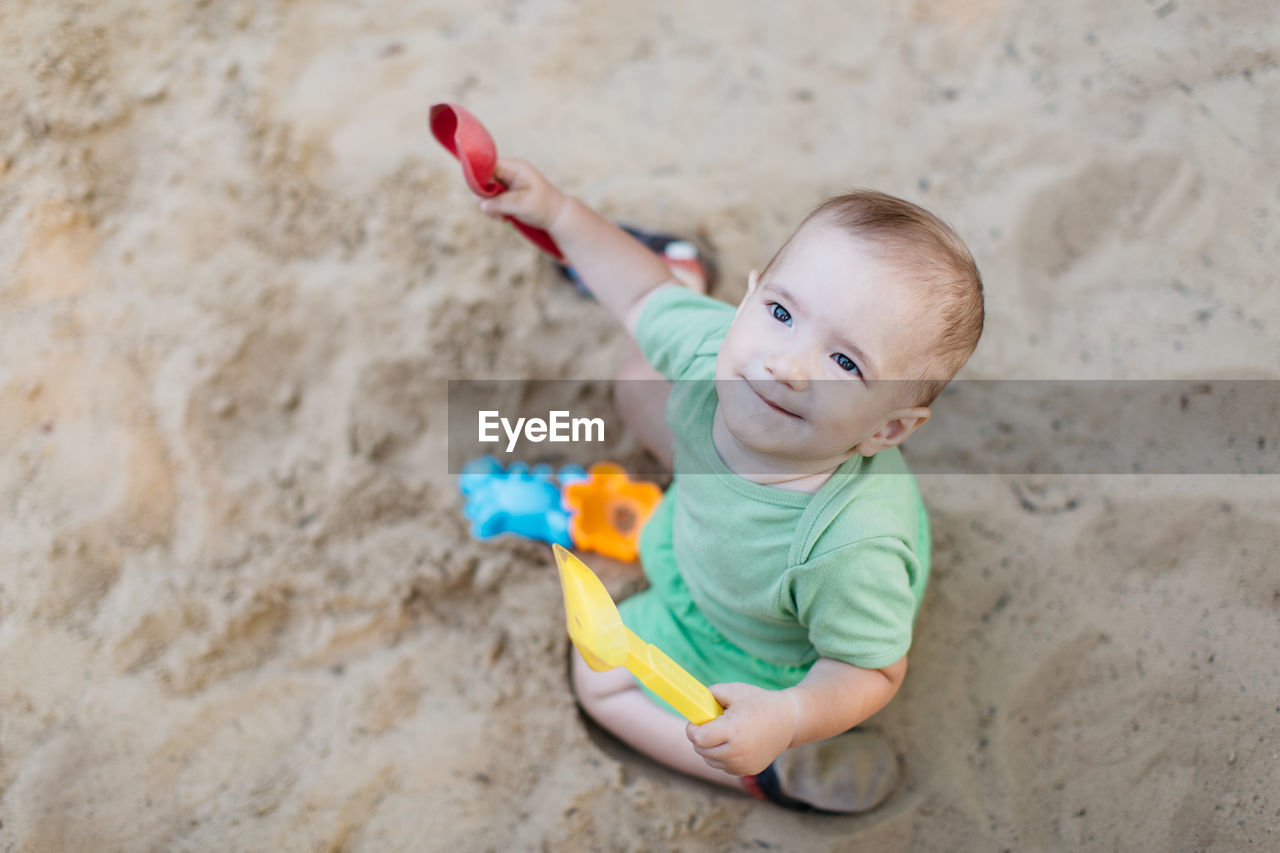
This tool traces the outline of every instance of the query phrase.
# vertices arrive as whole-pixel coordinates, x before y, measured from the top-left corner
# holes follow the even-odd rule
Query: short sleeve
[[[652,366],[666,378],[672,380],[686,378],[690,368],[700,356],[714,356],[734,316],[733,306],[702,294],[697,294],[685,287],[672,285],[660,288],[647,297],[636,326],[636,339],[640,349]]]
[[[903,541],[892,537],[878,537],[849,544],[814,558],[793,570],[793,579],[790,587],[797,618],[808,629],[810,641],[820,656],[842,661],[862,668],[875,669],[892,664],[906,654],[910,646],[917,601],[911,587],[912,566],[916,558]]]

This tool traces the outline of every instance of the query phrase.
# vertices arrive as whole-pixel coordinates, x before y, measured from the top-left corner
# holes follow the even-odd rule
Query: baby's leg
[[[672,768],[693,776],[741,791],[745,789],[740,778],[710,767],[693,749],[685,734],[686,721],[654,703],[638,686],[636,680],[622,668],[601,672],[591,670],[576,649],[573,654],[573,681],[579,704],[601,726],[640,752]]]
[[[890,743],[881,733],[857,728],[836,737],[786,750],[762,773],[744,779],[710,767],[693,749],[685,734],[686,720],[661,708],[640,690],[634,678],[624,668],[595,673],[575,650],[573,656],[573,681],[579,704],[597,723],[640,752],[680,772],[765,799],[788,808],[850,814],[868,811],[883,802],[896,788],[899,774],[897,759]]]

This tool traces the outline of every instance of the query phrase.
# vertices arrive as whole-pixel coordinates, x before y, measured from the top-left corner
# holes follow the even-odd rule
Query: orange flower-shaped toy
[[[630,480],[620,466],[610,463],[597,463],[589,469],[587,480],[565,486],[563,501],[571,516],[569,530],[575,546],[624,561],[634,561],[637,556],[640,531],[662,497],[662,490],[656,484]]]

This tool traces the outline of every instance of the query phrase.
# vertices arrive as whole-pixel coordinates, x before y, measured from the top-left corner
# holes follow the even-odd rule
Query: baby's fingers
[[[704,757],[703,759],[706,764],[714,769],[716,769],[727,773],[731,772],[728,767],[724,762]]]
[[[729,733],[722,720],[714,720],[697,726],[691,722],[686,725],[686,736],[696,749],[709,749],[727,743],[729,739]]]
[[[534,182],[538,174],[534,168],[525,161],[514,158],[499,158],[495,165],[493,176],[506,187],[514,189],[521,189]]]
[[[729,744],[721,744],[711,747],[701,747],[695,744],[693,746],[694,752],[708,764],[719,769],[723,769],[724,763],[732,758],[731,751],[733,750]]]
[[[509,158],[499,158],[495,165],[493,176],[505,185],[509,187],[514,181],[517,174],[517,162]]]
[[[702,747],[694,745],[694,751],[705,760],[726,761],[734,757],[736,751],[732,745],[728,743],[724,743],[711,747]]]
[[[500,218],[508,213],[504,204],[499,202],[497,198],[485,199],[479,202],[479,209],[486,215],[492,218]]]
[[[487,215],[497,218],[505,215],[509,215],[520,218],[521,214],[526,213],[528,190],[510,190],[497,196],[480,201],[480,209]]]
[[[695,747],[695,751],[707,765],[713,768],[730,774],[739,776],[750,771],[750,763],[734,745],[726,743],[713,748],[705,749]]]
[[[492,217],[509,216],[538,228],[546,228],[563,204],[563,196],[548,183],[535,168],[523,161],[512,159],[500,159],[496,165],[494,176],[507,187],[506,191],[481,203],[481,210]]]

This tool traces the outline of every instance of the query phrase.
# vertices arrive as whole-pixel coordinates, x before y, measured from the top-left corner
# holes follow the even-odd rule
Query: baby
[[[495,175],[510,189],[480,205],[488,216],[509,215],[550,232],[581,279],[640,345],[621,370],[616,384],[617,405],[626,423],[674,474],[674,482],[641,533],[640,556],[650,586],[620,605],[626,624],[708,685],[726,713],[700,726],[687,723],[622,669],[595,673],[575,653],[572,678],[583,710],[623,741],[670,767],[790,807],[844,813],[866,811],[883,801],[897,785],[897,757],[881,734],[855,727],[885,706],[903,684],[912,629],[929,573],[929,526],[921,498],[897,446],[930,417],[930,404],[974,350],[983,325],[982,284],[971,254],[949,227],[917,206],[881,193],[862,190],[829,200],[808,216],[758,276],[753,270],[737,309],[677,283],[663,260],[579,201],[562,193],[526,162],[500,160]]]

